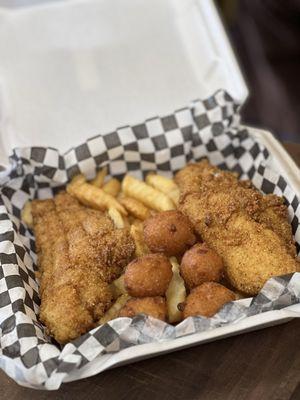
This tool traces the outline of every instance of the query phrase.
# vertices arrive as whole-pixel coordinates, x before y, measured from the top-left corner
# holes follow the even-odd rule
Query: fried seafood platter
[[[40,318],[47,328],[49,334],[59,343],[65,344],[95,327],[118,317],[133,317],[141,313],[174,324],[190,316],[211,317],[221,309],[223,305],[239,298],[256,295],[270,277],[297,272],[296,250],[283,198],[273,195],[264,195],[254,188],[250,181],[240,181],[234,173],[220,170],[205,159],[198,163],[188,165],[177,173],[173,180],[151,172],[143,182],[127,174],[121,182],[114,178],[108,179],[106,168],[100,170],[93,181],[87,181],[83,175],[75,176],[65,190],[48,200],[35,200],[25,205],[22,215],[24,222],[33,228],[36,240],[41,301]]]

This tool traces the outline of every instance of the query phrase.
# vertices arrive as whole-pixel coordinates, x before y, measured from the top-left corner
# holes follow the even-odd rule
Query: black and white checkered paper
[[[36,257],[33,234],[20,220],[20,212],[28,199],[51,197],[64,187],[71,177],[80,172],[92,179],[98,169],[107,165],[111,176],[122,178],[127,171],[138,177],[144,177],[150,170],[170,176],[189,162],[206,157],[214,164],[222,168],[238,172],[241,177],[251,179],[255,186],[265,193],[274,193],[285,197],[294,234],[299,251],[300,239],[299,219],[300,215],[299,200],[284,178],[269,168],[270,155],[267,149],[255,140],[246,129],[239,129],[238,105],[224,91],[220,91],[205,101],[194,101],[189,106],[164,117],[151,118],[138,125],[122,127],[113,132],[96,136],[62,155],[55,149],[35,147],[15,149],[10,159],[12,166],[1,175],[0,216],[0,366],[9,376],[22,385],[42,389],[57,389],[73,371],[80,379],[80,369],[93,360],[101,365],[103,358],[128,347],[150,342],[171,340],[236,322],[255,314],[285,307],[300,302],[300,274],[270,279],[248,308],[237,302],[229,303],[216,315],[210,319],[199,317],[189,318],[174,327],[165,323],[143,315],[132,318],[119,318],[93,330],[61,348],[48,337],[38,318],[40,300],[38,283],[35,277]]]

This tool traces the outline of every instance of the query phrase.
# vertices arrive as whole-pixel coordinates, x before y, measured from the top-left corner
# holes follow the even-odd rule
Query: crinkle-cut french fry
[[[82,174],[77,174],[79,175],[75,175],[71,180],[70,183],[67,184],[66,191],[70,194],[72,195],[72,192],[74,192],[75,186],[76,188],[78,187],[85,183],[86,183],[86,179],[84,175]],[[77,197],[74,194],[73,195],[73,196]]]
[[[156,210],[161,211],[171,210],[175,208],[173,201],[167,196],[165,194],[141,181],[131,176],[126,175],[122,183],[122,188],[125,195],[132,197],[141,202],[148,207]]]
[[[149,173],[146,178],[146,183],[170,197],[176,206],[177,206],[179,202],[180,192],[178,187],[174,180],[155,173]]]
[[[116,178],[112,178],[107,183],[106,182],[102,188],[105,192],[115,197],[118,195],[121,189],[121,184]]]
[[[120,296],[127,293],[124,282],[124,274],[122,274],[119,278],[113,281],[110,286],[111,291],[114,299],[116,299]]]
[[[125,208],[128,212],[136,218],[141,219],[139,220],[144,220],[150,217],[150,211],[144,204],[137,200],[131,197],[121,197],[119,201]]]
[[[129,221],[129,215],[126,216],[122,215],[123,222],[124,226],[124,228],[130,230],[131,223]]]
[[[88,183],[83,183],[79,185],[74,185],[70,184],[67,188],[68,193],[74,196],[83,204],[90,207],[104,211],[105,210],[113,207],[117,210],[123,215],[127,215],[127,212],[123,206],[112,196],[105,192],[100,188],[94,186]]]
[[[176,188],[175,188],[169,192],[169,196],[173,201],[176,206],[176,208],[179,204],[180,195],[180,191],[178,187]]]
[[[141,225],[135,222],[131,225],[130,232],[131,235],[134,240],[136,249],[135,250],[135,255],[136,257],[140,257],[150,252],[147,246],[144,241],[143,234],[143,226],[141,222]]]
[[[123,229],[125,226],[123,218],[120,212],[114,207],[109,207],[108,212],[109,217],[110,217],[114,224],[117,229]]]
[[[104,183],[105,178],[107,174],[107,167],[105,167],[103,168],[97,172],[96,176],[90,183],[95,186],[98,187],[102,187]]]
[[[173,323],[181,321],[183,317],[182,312],[178,310],[178,304],[184,302],[186,298],[186,291],[183,279],[180,275],[179,270],[179,265],[175,257],[171,257],[170,260],[172,267],[173,275],[171,281],[167,290],[166,295],[168,314],[168,319],[170,323]]]
[[[117,197],[118,201],[119,201],[125,197],[126,197],[122,190],[122,182],[121,184],[121,190],[118,195]]]
[[[84,175],[83,174],[79,174],[77,175],[76,175],[72,178],[70,183],[67,186],[67,187],[71,186],[75,187],[73,186],[79,186],[87,181],[86,180],[86,179]]]
[[[105,314],[100,320],[100,323],[101,325],[110,321],[118,317],[119,313],[122,308],[130,298],[131,297],[127,294],[124,294],[119,297],[118,298],[115,302],[108,310]]]
[[[33,226],[33,222],[31,201],[28,201],[23,208],[21,213],[21,217],[24,223],[30,228]]]

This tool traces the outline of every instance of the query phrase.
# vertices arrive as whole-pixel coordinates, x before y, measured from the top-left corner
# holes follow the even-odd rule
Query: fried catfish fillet
[[[257,294],[269,277],[296,272],[296,251],[292,235],[291,227],[288,221],[287,209],[280,197],[273,195],[263,195],[253,187],[250,181],[239,181],[235,173],[222,171],[211,165],[206,159],[198,163],[189,165],[177,173],[175,180],[181,190],[180,208],[190,219],[196,231],[206,243],[222,257],[225,265],[227,278],[233,287],[249,295]]]
[[[118,277],[131,259],[135,250],[135,245],[128,231],[123,229],[115,229],[111,220],[102,212],[90,209],[80,205],[76,199],[63,191],[51,200],[37,200],[32,202],[32,211],[39,270],[41,303],[40,314],[40,319],[46,326],[50,334],[60,343],[66,343],[93,328],[111,304],[112,296],[109,287],[109,283]]]

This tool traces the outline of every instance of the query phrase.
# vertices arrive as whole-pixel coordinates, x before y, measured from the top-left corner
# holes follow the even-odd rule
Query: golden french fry
[[[178,205],[180,194],[179,188],[172,178],[171,179],[164,177],[164,176],[153,173],[149,173],[146,178],[146,183],[170,197],[176,206]]]
[[[122,215],[123,222],[124,228],[125,228],[129,230],[131,225],[130,221],[129,220],[130,215],[129,217],[129,215],[125,216],[126,215]]]
[[[109,207],[108,212],[109,217],[111,218],[114,223],[115,227],[119,229],[121,229],[125,227],[124,221],[122,216],[120,212],[117,209],[113,207]]]
[[[121,190],[118,195],[117,197],[119,201],[125,197],[126,197],[123,192],[122,189],[122,182],[121,184]]]
[[[117,279],[112,282],[110,286],[112,294],[114,299],[116,299],[120,296],[124,294],[127,294],[127,292],[125,288],[124,279],[124,274]]]
[[[129,197],[121,197],[119,201],[125,208],[128,212],[136,218],[143,220],[147,219],[150,215],[150,211],[144,204],[137,200],[133,198]]]
[[[166,295],[168,314],[168,319],[170,323],[173,323],[181,321],[183,317],[182,312],[177,309],[178,304],[184,302],[186,298],[186,291],[183,279],[180,275],[179,270],[179,265],[175,257],[171,257],[170,260],[172,267],[173,275],[171,281],[167,290]]]
[[[74,192],[74,189],[77,188],[83,184],[86,183],[86,179],[84,175],[82,174],[77,174],[79,175],[75,175],[71,180],[70,183],[68,183],[66,187],[66,191],[70,194],[73,194],[70,192]]]
[[[103,168],[97,172],[96,176],[90,183],[95,186],[98,187],[102,187],[104,183],[105,178],[107,174],[107,167],[105,167]]]
[[[167,196],[165,194],[141,181],[131,176],[126,175],[122,183],[122,188],[125,195],[132,197],[141,202],[148,207],[156,210],[161,211],[171,210],[175,208],[173,201]]]
[[[115,197],[117,196],[121,189],[121,184],[116,178],[112,178],[105,184],[104,185],[102,189],[107,193]]]
[[[103,189],[94,186],[88,183],[83,183],[79,185],[72,185],[72,183],[67,186],[67,192],[74,196],[83,204],[93,208],[98,209],[103,211],[112,207],[113,207],[123,215],[127,215],[127,211],[125,209],[114,197],[109,194],[104,192]]]
[[[33,226],[33,222],[31,206],[31,201],[28,201],[23,208],[21,213],[21,217],[24,223],[30,228]]]
[[[77,174],[79,175],[75,175],[72,179],[71,182],[67,185],[67,189],[70,186],[79,186],[87,181],[86,180],[86,179],[84,175],[82,174]]]
[[[135,251],[135,255],[136,257],[140,257],[146,254],[149,254],[149,250],[147,246],[144,241],[143,234],[143,226],[141,222],[140,224],[136,222],[135,222],[131,225],[130,232],[131,235],[134,240],[136,249]]]
[[[115,302],[108,310],[105,314],[100,320],[100,324],[103,324],[108,322],[113,319],[117,318],[119,313],[122,308],[130,298],[131,297],[127,294],[124,294],[120,296]]]

